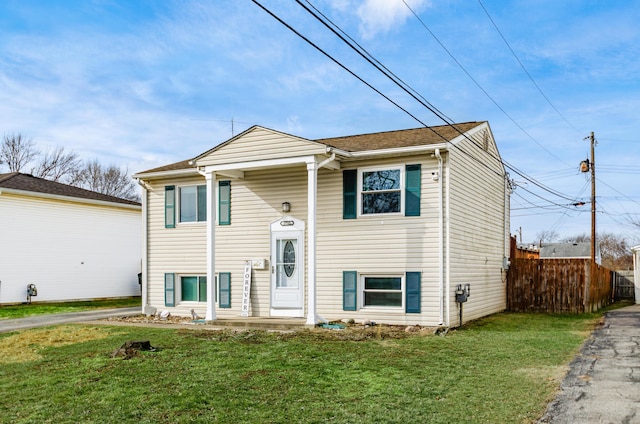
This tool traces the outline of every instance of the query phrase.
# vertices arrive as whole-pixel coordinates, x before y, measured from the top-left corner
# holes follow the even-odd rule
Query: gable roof
[[[74,198],[86,200],[112,203],[135,206],[140,206],[140,203],[134,201],[111,196],[96,192],[48,180],[17,172],[0,174],[0,190],[7,189],[12,191],[36,193],[53,196],[58,196]]]
[[[137,173],[134,177],[185,171],[197,172],[195,160],[205,156],[227,145],[253,131],[260,128],[289,137],[321,144],[348,152],[360,152],[419,146],[442,144],[451,141],[474,128],[486,123],[486,121],[479,122],[475,121],[463,123],[399,130],[338,137],[315,139],[316,140],[306,139],[279,131],[255,125],[226,141],[192,158]]]

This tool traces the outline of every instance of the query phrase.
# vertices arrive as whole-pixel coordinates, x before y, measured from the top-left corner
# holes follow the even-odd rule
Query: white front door
[[[271,316],[304,317],[304,222],[290,217],[285,217],[271,224]]]

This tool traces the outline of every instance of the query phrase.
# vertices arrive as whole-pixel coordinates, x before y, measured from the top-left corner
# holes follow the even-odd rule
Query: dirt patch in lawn
[[[101,328],[70,326],[58,326],[50,329],[37,329],[25,331],[0,339],[0,363],[20,363],[34,361],[42,358],[40,353],[44,348],[61,346],[106,338],[110,334]]]

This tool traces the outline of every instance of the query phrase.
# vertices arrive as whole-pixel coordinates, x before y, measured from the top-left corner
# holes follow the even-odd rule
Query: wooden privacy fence
[[[596,265],[594,275],[591,276],[590,259],[513,259],[507,274],[507,310],[518,312],[575,313],[593,312],[611,303],[612,299],[612,272],[606,268]]]

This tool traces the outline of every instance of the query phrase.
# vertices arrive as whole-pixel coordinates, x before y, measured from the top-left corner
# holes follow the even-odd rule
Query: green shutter
[[[414,165],[407,165],[405,172],[405,216],[420,216],[420,199],[421,177],[421,164],[416,164]]]
[[[165,228],[175,228],[175,186],[165,186]]]
[[[225,272],[226,273],[220,272],[219,275],[219,308],[231,308],[231,273]]]
[[[164,276],[165,303],[165,306],[169,306],[171,307],[175,306],[175,274],[171,273],[165,273]]]
[[[406,313],[421,313],[421,272],[407,272],[406,275]]]
[[[231,225],[230,204],[230,198],[231,194],[230,181],[219,181],[219,188],[218,211],[218,221],[219,225]]]
[[[206,185],[198,185],[197,188],[197,221],[207,221],[207,210],[206,189]]]
[[[348,311],[357,311],[357,271],[343,271],[343,310]]]
[[[343,219],[355,219],[357,216],[357,170],[343,170]]]

